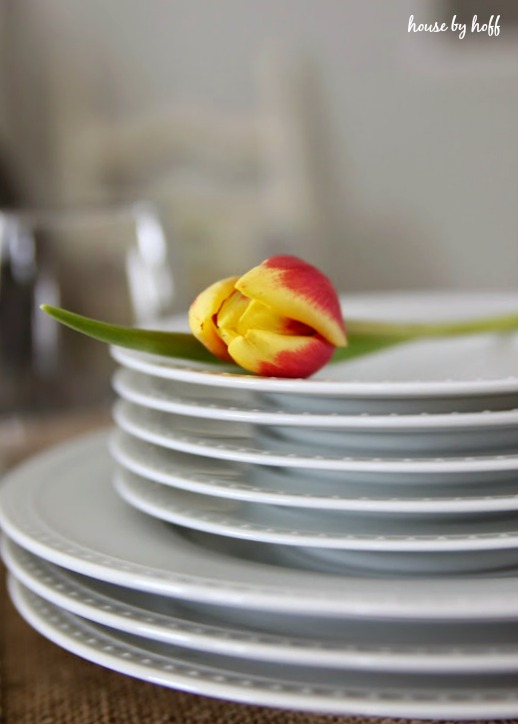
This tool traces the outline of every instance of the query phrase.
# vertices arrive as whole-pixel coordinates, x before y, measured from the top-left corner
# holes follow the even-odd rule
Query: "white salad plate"
[[[214,617],[202,609],[191,611],[172,599],[112,585],[74,573],[43,560],[5,539],[2,548],[2,556],[11,574],[28,589],[52,604],[94,622],[125,632],[185,648],[256,660],[311,666],[324,666],[371,671],[389,671],[443,673],[499,673],[518,670],[518,624],[473,624],[461,627],[456,623],[426,623],[414,624],[405,622],[342,620],[330,630],[316,619],[309,623],[303,618],[293,628],[306,627],[303,635],[270,633],[234,623],[214,623]]]
[[[203,396],[204,387],[196,388],[196,397],[191,393],[192,404],[185,403],[186,396],[173,403],[165,398],[166,392],[158,393],[153,398],[148,390],[166,386],[185,387],[185,384],[161,380],[120,368],[114,375],[113,387],[121,399],[142,408],[198,420],[220,421],[223,425],[242,424],[264,428],[256,433],[259,437],[270,435],[275,442],[289,444],[292,449],[335,449],[369,455],[398,454],[427,455],[492,452],[518,449],[518,410],[485,411],[466,413],[404,415],[396,414],[375,415],[366,413],[353,415],[300,413],[294,412],[266,411],[253,406],[260,402],[256,394],[252,400],[234,400],[230,394],[226,407],[216,404],[212,395]],[[271,405],[271,401],[263,400],[263,405]]]
[[[187,529],[270,547],[266,554],[275,564],[337,574],[355,572],[365,575],[391,576],[404,575],[462,575],[494,572],[502,575],[518,567],[518,529],[515,515],[480,515],[476,517],[448,516],[436,517],[385,513],[335,512],[283,507],[250,503],[196,494],[155,483],[127,471],[119,470],[114,477],[115,488],[123,499],[138,510],[155,518]]]
[[[35,457],[9,474],[0,491],[0,524],[8,537],[37,556],[71,570],[115,584],[210,605],[281,613],[329,616],[385,617],[394,619],[473,620],[487,621],[518,617],[518,575],[490,576],[483,575],[463,578],[409,578],[383,579],[352,574],[330,575],[296,570],[263,562],[257,544],[215,536],[190,534],[139,512],[120,499],[112,487],[113,465],[108,452],[106,433],[84,437]]]
[[[257,377],[239,372],[235,368],[192,363],[149,355],[119,348],[111,348],[115,359],[125,367],[161,378],[212,386],[287,394],[367,398],[456,397],[518,394],[518,377],[516,373],[516,355],[518,351],[518,333],[485,334],[417,341],[391,348],[385,351],[346,362],[328,365],[310,379],[302,380]],[[514,313],[518,310],[518,293],[480,292],[452,293],[442,291],[434,293],[394,293],[343,297],[342,306],[345,318],[383,321],[414,322],[464,321]],[[171,329],[185,330],[185,321],[174,320]]]
[[[469,430],[497,431],[501,433],[508,428],[518,429],[518,409],[492,411],[488,409],[476,412],[462,412],[406,414],[341,414],[337,413],[321,414],[310,412],[290,412],[278,407],[283,402],[289,404],[289,398],[280,396],[272,402],[265,394],[251,396],[239,391],[217,389],[210,394],[206,386],[202,387],[161,379],[127,369],[118,369],[113,378],[113,387],[121,398],[142,406],[179,415],[258,425],[287,426],[333,430],[355,431],[426,432],[430,433],[435,431],[454,432]]]
[[[412,430],[343,430],[286,426],[263,426],[252,427],[255,441],[264,449],[275,451],[287,451],[303,455],[314,454],[329,456],[382,457],[422,457],[482,455],[490,455],[510,453],[515,454],[518,450],[518,428],[508,427],[481,427],[469,429],[447,429],[435,428],[431,430],[416,427]]]
[[[10,592],[15,606],[28,623],[47,638],[67,650],[95,663],[142,680],[193,693],[251,704],[335,714],[358,714],[396,717],[468,719],[515,717],[518,708],[518,692],[514,675],[446,675],[352,672],[323,668],[246,661],[228,656],[195,652],[115,630],[87,621],[48,602],[28,590],[15,579],[10,579]]]
[[[274,544],[350,550],[383,551],[480,551],[516,549],[514,555],[518,564],[518,523],[515,515],[479,516],[473,518],[461,516],[445,517],[350,512],[309,511],[227,499],[194,493],[153,482],[120,468],[114,476],[114,484],[120,496],[130,504],[152,516],[184,527],[219,535]]]
[[[153,444],[179,451],[223,460],[272,466],[279,466],[328,471],[347,471],[413,474],[425,473],[440,476],[467,473],[506,473],[518,471],[518,454],[476,455],[453,457],[366,457],[332,455],[326,456],[320,453],[298,454],[291,451],[292,445],[278,440],[261,428],[255,433],[239,423],[224,423],[212,420],[197,420],[149,409],[124,401],[118,401],[113,407],[113,416],[118,426],[127,433]]]
[[[331,511],[352,511],[444,515],[459,513],[486,513],[518,510],[518,480],[509,486],[505,494],[496,492],[497,485],[486,486],[485,494],[477,494],[465,485],[444,489],[438,486],[422,488],[395,484],[391,485],[342,484],[327,492],[318,472],[313,472],[304,485],[297,475],[288,477],[276,468],[256,468],[224,461],[216,461],[162,448],[140,440],[117,429],[110,439],[110,450],[114,459],[127,470],[151,481],[195,493],[256,503]],[[509,489],[517,492],[509,494]]]

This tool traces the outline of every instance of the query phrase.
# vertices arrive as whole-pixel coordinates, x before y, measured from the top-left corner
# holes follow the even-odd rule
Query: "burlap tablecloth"
[[[363,717],[346,717],[309,714],[237,704],[168,689],[144,682],[113,672],[84,660],[58,647],[33,630],[18,614],[9,600],[5,586],[5,570],[0,565],[0,624],[1,630],[0,647],[0,724],[275,724],[354,724],[362,722],[388,723],[410,721]],[[107,414],[68,418],[29,427],[25,447],[12,446],[11,464],[35,451],[106,422]]]

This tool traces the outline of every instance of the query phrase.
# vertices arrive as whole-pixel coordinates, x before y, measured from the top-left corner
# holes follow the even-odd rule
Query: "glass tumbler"
[[[170,249],[157,213],[153,205],[143,202],[120,208],[105,208],[92,210],[27,213],[0,212],[0,421],[8,417],[77,409],[101,405],[110,399],[110,379],[113,366],[106,346],[62,327],[38,308],[43,303],[61,306],[81,314],[121,324],[144,323],[167,316],[172,311],[175,296],[174,275],[180,271],[172,268]]]

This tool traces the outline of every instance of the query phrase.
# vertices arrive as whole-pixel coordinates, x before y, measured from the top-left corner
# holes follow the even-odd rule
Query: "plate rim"
[[[211,403],[207,405],[199,404],[178,396],[171,401],[153,397],[152,393],[131,389],[131,377],[129,383],[127,378],[134,374],[146,377],[145,373],[126,368],[118,368],[112,377],[112,386],[119,397],[130,402],[155,410],[184,416],[263,425],[280,425],[300,427],[318,427],[351,431],[375,430],[390,431],[437,430],[478,430],[487,427],[518,427],[518,408],[507,410],[485,410],[474,412],[422,413],[388,413],[384,414],[364,413],[354,414],[271,411],[252,408],[238,408]]]
[[[214,480],[202,482],[183,477],[177,468],[174,474],[163,469],[159,470],[140,462],[125,449],[125,440],[132,437],[122,430],[115,430],[109,439],[109,446],[112,456],[117,463],[128,470],[154,482],[192,492],[247,502],[254,502],[303,508],[317,508],[321,510],[396,512],[420,512],[425,513],[440,512],[487,512],[487,503],[492,503],[491,511],[510,511],[518,509],[518,495],[478,496],[458,496],[435,498],[399,498],[395,495],[384,498],[347,496],[336,493],[318,497],[305,492],[298,493],[286,491],[264,490],[257,486],[241,482],[238,487],[230,479],[225,483],[219,484]],[[135,438],[132,443],[162,450],[157,445]],[[196,460],[196,456],[174,450],[167,450],[174,455],[185,455]],[[214,479],[218,475],[217,471],[212,473]]]
[[[164,379],[174,380],[213,387],[236,388],[259,392],[268,392],[288,394],[302,394],[310,396],[339,396],[357,399],[397,399],[469,396],[483,397],[493,395],[518,393],[518,376],[490,379],[478,378],[468,381],[442,380],[444,381],[374,382],[344,381],[259,377],[236,372],[197,369],[180,360],[174,363],[174,358],[162,357],[135,351],[120,347],[110,346],[110,353],[114,360],[125,367]]]
[[[518,527],[504,534],[409,535],[405,536],[385,535],[362,536],[312,532],[297,530],[286,531],[275,524],[256,522],[240,524],[229,513],[214,511],[207,512],[196,506],[210,500],[212,496],[183,491],[146,480],[140,476],[119,469],[115,474],[113,482],[116,490],[123,500],[137,509],[157,519],[195,530],[233,538],[273,544],[309,547],[335,551],[424,553],[518,550]],[[163,500],[157,501],[153,497],[153,491],[158,491],[159,496],[173,498],[172,505]],[[228,500],[224,501],[235,506],[246,505],[243,501]],[[193,500],[186,505],[182,501],[182,496]]]
[[[450,474],[470,472],[489,472],[518,470],[518,454],[501,454],[489,456],[470,455],[462,457],[393,458],[373,457],[326,457],[322,455],[302,456],[287,452],[274,452],[251,446],[250,440],[228,437],[228,441],[216,443],[198,433],[197,439],[194,435],[179,434],[174,425],[174,417],[168,413],[151,410],[123,400],[117,400],[113,406],[112,415],[119,428],[140,439],[162,447],[215,459],[246,463],[284,467],[302,467],[306,469],[337,471],[378,472],[409,474],[423,473]],[[159,420],[154,429],[142,422],[142,417],[153,418]],[[163,424],[159,416],[170,416],[170,425]],[[176,416],[181,420],[186,419],[181,416]]]

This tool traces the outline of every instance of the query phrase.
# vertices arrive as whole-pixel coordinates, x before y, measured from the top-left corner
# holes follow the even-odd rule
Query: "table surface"
[[[172,690],[125,676],[84,660],[58,647],[33,630],[18,614],[9,599],[5,585],[5,569],[1,568],[0,598],[0,724],[170,724],[174,723],[193,724],[353,724],[361,722],[382,722],[386,724],[402,720],[320,715],[244,705]],[[8,456],[4,447],[4,459],[9,467],[37,451],[76,435],[109,423],[108,413],[103,412],[41,420],[17,422],[16,435],[11,435]],[[6,441],[8,429],[0,423],[0,434]]]

